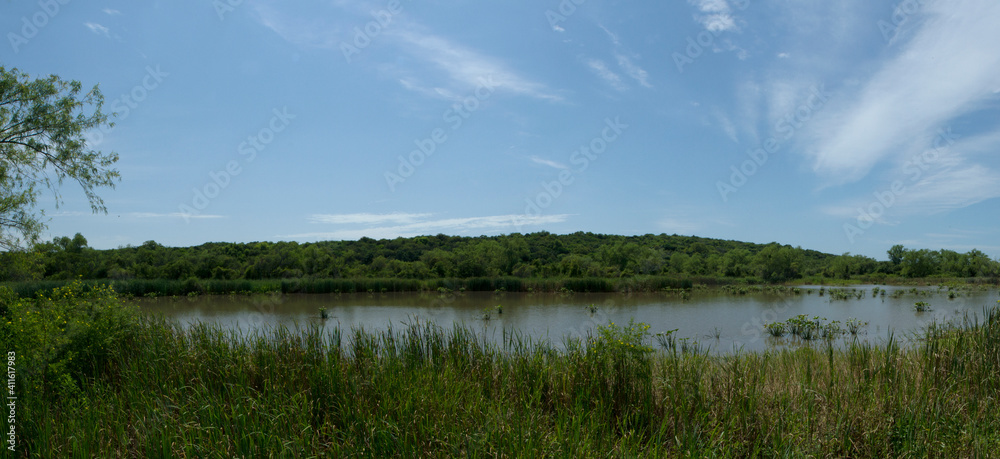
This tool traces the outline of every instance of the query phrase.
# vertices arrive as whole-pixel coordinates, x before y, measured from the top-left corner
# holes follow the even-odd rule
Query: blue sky
[[[175,247],[222,241],[358,239],[434,234],[489,235],[537,231],[691,235],[765,243],[775,241],[835,253],[863,254],[883,259],[890,245],[966,251],[975,248],[999,257],[1000,135],[1000,4],[993,0],[824,1],[720,0],[629,2],[588,0],[263,2],[258,0],[102,2],[5,2],[0,17],[0,63],[39,76],[54,74],[100,87],[118,118],[115,128],[89,135],[93,146],[120,154],[121,184],[103,192],[109,215],[91,215],[83,194],[72,183],[63,186],[64,204],[57,209],[50,198],[40,203],[50,218],[48,237],[83,233],[93,247],[109,248],[152,240]]]

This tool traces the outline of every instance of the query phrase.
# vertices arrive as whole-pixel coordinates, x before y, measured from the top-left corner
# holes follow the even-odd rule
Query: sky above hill
[[[603,1],[594,0],[416,1],[411,0],[275,2],[252,0],[105,2],[45,0],[0,5],[0,64],[38,77],[52,74],[102,88],[107,110],[117,112],[116,127],[89,133],[91,146],[120,154],[121,184],[103,192],[109,214],[93,215],[79,186],[64,184],[65,203],[57,209],[47,195],[41,203],[50,219],[47,238],[83,232],[92,247],[109,248],[152,240],[175,247],[222,241],[359,239],[438,234],[475,236],[533,232],[690,235],[764,243],[774,241],[838,254],[848,252],[884,259],[890,245],[964,251],[975,248],[1000,257],[1000,51],[1000,4],[996,0],[808,1],[751,0]]]

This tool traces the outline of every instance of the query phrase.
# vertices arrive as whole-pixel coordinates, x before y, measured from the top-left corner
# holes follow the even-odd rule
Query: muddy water
[[[833,299],[828,287],[821,296],[820,287],[806,286],[797,294],[761,294],[733,295],[718,291],[695,291],[687,299],[675,294],[602,294],[438,293],[220,296],[136,300],[143,311],[175,319],[185,326],[199,321],[244,331],[261,330],[281,324],[291,327],[315,324],[331,329],[338,326],[345,331],[359,326],[369,330],[401,329],[408,323],[431,321],[447,328],[458,322],[473,327],[492,340],[501,341],[504,331],[515,331],[534,340],[548,340],[558,346],[566,336],[585,336],[600,325],[626,323],[631,319],[649,324],[652,334],[676,329],[675,336],[690,343],[696,342],[717,352],[752,351],[799,345],[795,339],[775,339],[763,331],[766,322],[783,321],[800,314],[845,322],[850,318],[868,322],[858,339],[874,342],[883,341],[891,332],[897,339],[911,336],[933,321],[961,320],[966,314],[982,316],[984,306],[997,306],[998,290],[967,291],[950,298],[946,290],[926,288],[915,294],[909,288],[881,286],[890,294],[872,296],[873,286],[855,286],[856,291],[864,291],[863,298]],[[933,310],[918,313],[913,307],[916,301],[928,302]],[[320,319],[320,308],[326,308],[328,319]],[[901,289],[907,293],[893,298],[892,292]],[[847,334],[840,342],[854,338]],[[494,308],[503,307],[499,315]]]

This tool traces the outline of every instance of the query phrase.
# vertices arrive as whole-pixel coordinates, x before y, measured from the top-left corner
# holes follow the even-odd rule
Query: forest
[[[153,280],[399,279],[410,280],[491,278],[556,279],[594,278],[613,279],[653,276],[742,279],[752,282],[777,283],[799,280],[852,279],[877,282],[921,278],[975,278],[995,282],[1000,274],[1000,263],[977,249],[963,254],[949,250],[908,249],[898,244],[887,250],[887,260],[882,261],[862,255],[833,255],[776,243],[761,244],[673,235],[616,236],[580,232],[564,235],[542,232],[498,236],[462,237],[441,235],[377,240],[362,237],[359,241],[210,243],[194,247],[167,247],[153,241],[107,250],[91,249],[81,233],[34,245],[30,251],[0,253],[0,281],[13,282],[74,279]]]

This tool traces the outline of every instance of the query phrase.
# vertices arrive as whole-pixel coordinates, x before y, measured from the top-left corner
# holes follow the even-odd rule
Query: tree
[[[778,282],[798,277],[801,252],[789,247],[783,247],[775,243],[771,243],[759,252],[754,258],[754,263],[757,267],[758,275],[768,282]]]
[[[939,267],[939,261],[938,253],[924,248],[919,250],[905,250],[901,264],[902,266],[902,275],[909,277],[924,277],[932,275]]]
[[[891,247],[887,252],[889,259],[894,265],[898,265],[902,262],[903,258],[906,251],[903,245],[898,244]]]
[[[102,112],[103,97],[97,86],[81,95],[81,84],[76,81],[65,81],[56,76],[34,79],[15,69],[9,71],[0,66],[0,249],[15,250],[34,243],[46,226],[42,220],[45,212],[36,210],[37,199],[44,188],[53,192],[57,206],[63,202],[58,188],[67,178],[76,181],[82,188],[94,212],[106,212],[106,206],[95,190],[101,187],[113,188],[120,176],[112,167],[119,157],[114,153],[105,154],[89,148],[84,133],[108,124],[108,115]]]

